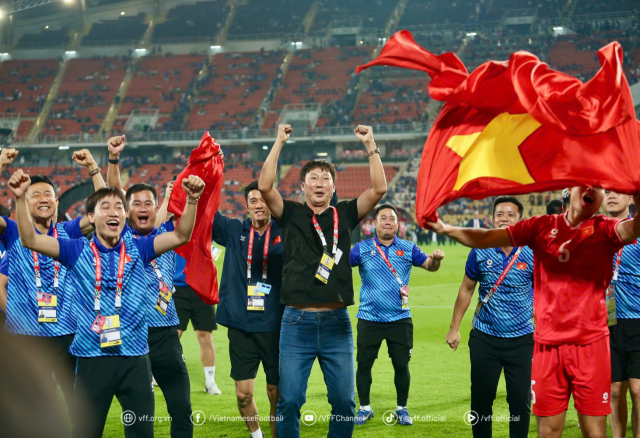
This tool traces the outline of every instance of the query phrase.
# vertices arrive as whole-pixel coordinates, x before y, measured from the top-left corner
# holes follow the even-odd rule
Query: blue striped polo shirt
[[[507,338],[522,336],[534,332],[533,317],[533,251],[528,247],[524,246],[516,261],[488,303],[484,304],[478,316],[475,328],[482,332],[493,336]],[[479,301],[483,299],[491,290],[504,270],[519,248],[515,246],[508,256],[499,248],[481,249],[472,249],[469,254],[465,269],[466,276],[473,280],[479,282]]]
[[[385,246],[380,243],[376,237],[355,244],[350,253],[350,263],[352,267],[358,266],[362,282],[360,293],[360,304],[357,318],[375,322],[389,322],[412,317],[408,306],[403,310],[399,284],[396,279],[374,245],[374,239],[383,251],[405,285],[409,284],[412,266],[422,266],[428,257],[412,242],[395,237],[393,241],[389,246]]]
[[[619,319],[640,319],[640,244],[637,243],[628,245],[623,248],[622,256],[618,275],[618,279],[615,286],[616,316]],[[614,258],[614,271],[615,269],[615,256]]]

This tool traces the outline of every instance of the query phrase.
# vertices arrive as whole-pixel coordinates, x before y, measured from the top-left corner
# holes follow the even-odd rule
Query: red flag
[[[190,175],[198,175],[205,183],[205,188],[199,200],[196,220],[192,237],[189,243],[176,249],[175,252],[186,259],[186,282],[206,303],[211,305],[219,303],[217,272],[211,253],[211,237],[213,220],[220,203],[220,193],[223,180],[222,175],[224,166],[222,157],[218,154],[221,148],[206,131],[198,148],[193,150],[186,168],[180,173],[175,182],[168,207],[168,211],[180,217],[186,204],[186,194],[182,188],[182,180]]]
[[[408,31],[400,31],[391,37],[378,57],[366,65],[358,67],[357,72],[375,65],[385,65],[422,70],[430,75],[429,93],[433,99],[446,102],[431,129],[424,148],[419,171],[416,216],[423,228],[427,221],[437,220],[437,207],[461,197],[477,199],[504,194],[520,194],[561,189],[573,185],[586,185],[609,188],[620,192],[633,193],[639,189],[640,165],[640,122],[636,121],[630,90],[622,69],[622,48],[616,41],[599,50],[598,55],[602,66],[594,78],[585,83],[573,77],[551,69],[532,54],[522,51],[512,54],[508,62],[488,61],[469,74],[455,53],[446,53],[438,56],[420,47]]]

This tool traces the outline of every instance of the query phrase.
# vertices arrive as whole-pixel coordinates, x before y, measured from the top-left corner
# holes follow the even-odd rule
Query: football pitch
[[[353,437],[447,437],[471,437],[471,427],[464,423],[464,415],[470,408],[470,373],[468,339],[474,305],[466,313],[461,328],[461,344],[455,353],[445,342],[457,293],[464,274],[464,267],[469,249],[459,245],[451,246],[442,247],[446,255],[440,270],[434,274],[414,267],[410,284],[410,305],[414,326],[414,347],[410,364],[411,378],[408,411],[414,418],[414,426],[387,426],[382,419],[385,412],[396,408],[396,400],[392,366],[384,342],[372,372],[371,405],[375,413],[374,419],[363,426],[356,426]],[[212,334],[216,350],[216,382],[223,394],[218,396],[204,394],[204,374],[200,361],[198,344],[191,327],[182,336],[182,344],[191,380],[192,411],[202,411],[207,419],[203,425],[195,427],[194,437],[247,438],[249,433],[237,410],[234,383],[230,376],[227,330],[221,326]],[[331,412],[321,371],[316,361],[310,377],[306,403],[301,410],[314,412],[317,417],[316,423],[310,426],[301,425],[301,437],[325,437],[328,430],[328,418]],[[170,423],[161,419],[168,417],[162,390],[155,388],[155,437],[170,437]],[[119,437],[124,435],[120,418],[122,410],[115,397],[105,429],[104,437]],[[256,380],[256,401],[260,416],[267,416],[269,407],[264,374],[261,367]],[[493,414],[505,418],[509,416],[504,379],[501,378]],[[572,400],[567,415],[564,437],[581,437]],[[360,281],[357,269],[353,271],[356,305],[349,307],[355,337]],[[493,437],[508,437],[508,421],[495,421]],[[537,436],[535,417],[531,417],[530,436]],[[271,436],[268,423],[261,420],[261,427],[267,438]],[[437,247],[433,244],[422,248],[428,255]],[[223,261],[221,257],[218,264],[220,278]],[[632,436],[629,424],[627,436]]]

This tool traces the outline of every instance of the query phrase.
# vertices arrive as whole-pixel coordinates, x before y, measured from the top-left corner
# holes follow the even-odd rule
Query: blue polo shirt
[[[179,255],[175,253],[174,264],[174,268],[173,285],[177,287],[190,287],[186,282],[186,275],[184,271],[186,267],[186,259]]]
[[[4,233],[0,238],[7,251],[4,258],[8,262],[7,310],[7,319],[4,327],[8,332],[16,334],[47,337],[68,335],[74,333],[76,325],[72,307],[75,288],[75,282],[72,276],[64,266],[60,266],[57,296],[57,323],[38,323],[38,313],[37,292],[33,256],[33,252],[22,246],[16,221],[3,217],[7,225]],[[39,254],[39,260],[42,291],[49,294],[53,293],[54,264],[53,259]],[[71,221],[57,224],[52,224],[47,234],[53,237],[53,226],[57,229],[60,240],[83,238],[79,225],[80,217]]]
[[[248,245],[251,227],[251,219],[239,220],[216,213],[213,224],[212,233],[212,238],[217,244],[226,247],[219,294],[220,300],[217,307],[216,318],[217,322],[224,326],[238,329],[248,332],[266,332],[279,333],[284,306],[280,304],[280,291],[282,283],[282,270],[284,259],[284,247],[279,226],[272,220],[267,269],[267,282],[271,287],[270,293],[265,299],[265,311],[247,311],[247,289],[248,285],[247,268]],[[261,236],[254,230],[254,236],[251,278],[252,283],[262,282],[263,251],[266,232]]]
[[[94,309],[95,289],[95,260],[89,241],[85,238],[70,240],[58,239],[60,246],[59,262],[77,275],[77,287],[73,309],[77,319],[77,327],[70,351],[73,355],[83,357],[112,356],[140,356],[148,353],[148,338],[147,315],[154,310],[157,299],[148,292],[145,268],[156,256],[154,248],[155,235],[134,240],[132,233],[124,233],[115,248],[105,248],[94,234],[94,240],[100,256],[102,269],[101,315],[106,316],[115,315],[116,280],[121,246],[124,241],[126,250],[121,307],[119,314],[120,318],[122,345],[101,348],[99,336],[90,329],[97,315]]]
[[[497,290],[479,313],[475,328],[482,332],[496,337],[509,338],[526,335],[534,332],[533,317],[533,253],[531,248],[524,246],[516,262],[512,267]],[[495,284],[502,273],[517,251],[518,247],[514,247],[508,256],[499,248],[481,249],[472,249],[469,254],[464,273],[471,279],[479,283],[479,301],[483,299]]]
[[[627,245],[623,249],[618,276],[614,291],[616,304],[616,317],[619,319],[640,319],[640,244],[635,244]],[[614,271],[615,269],[615,256],[614,258]]]
[[[355,244],[350,253],[350,263],[352,267],[358,266],[362,282],[360,293],[360,304],[357,318],[377,322],[389,322],[412,317],[408,306],[403,310],[399,283],[375,247],[374,240],[379,245],[402,280],[403,285],[409,285],[412,266],[422,266],[428,257],[412,242],[395,237],[392,243],[388,246],[382,245],[376,237]]]
[[[169,327],[177,325],[179,321],[176,310],[174,299],[172,298],[167,309],[166,316],[156,309],[148,313],[148,327]],[[175,251],[170,251],[156,258],[155,262],[162,276],[162,280],[169,288],[169,290],[173,290],[173,285],[175,262]],[[159,296],[160,280],[152,265],[148,264],[145,269],[149,292],[157,301]],[[147,236],[157,236],[165,233],[174,231],[174,226],[172,221],[167,221],[160,226],[160,228],[155,227]],[[143,237],[138,231],[128,226],[124,227],[132,232],[134,236]]]

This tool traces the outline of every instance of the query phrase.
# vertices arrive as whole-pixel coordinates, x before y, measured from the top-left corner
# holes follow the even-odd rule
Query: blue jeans
[[[300,420],[301,408],[306,401],[306,393],[308,381],[314,361],[318,359],[328,391],[328,400],[332,407],[328,436],[334,438],[353,437],[355,410],[355,368],[353,334],[349,314],[346,307],[329,311],[313,312],[286,307],[282,320],[280,338],[279,369],[280,379],[279,390],[281,395],[277,407],[277,414],[280,418],[277,424],[279,436],[285,438],[296,438],[300,436]]]

